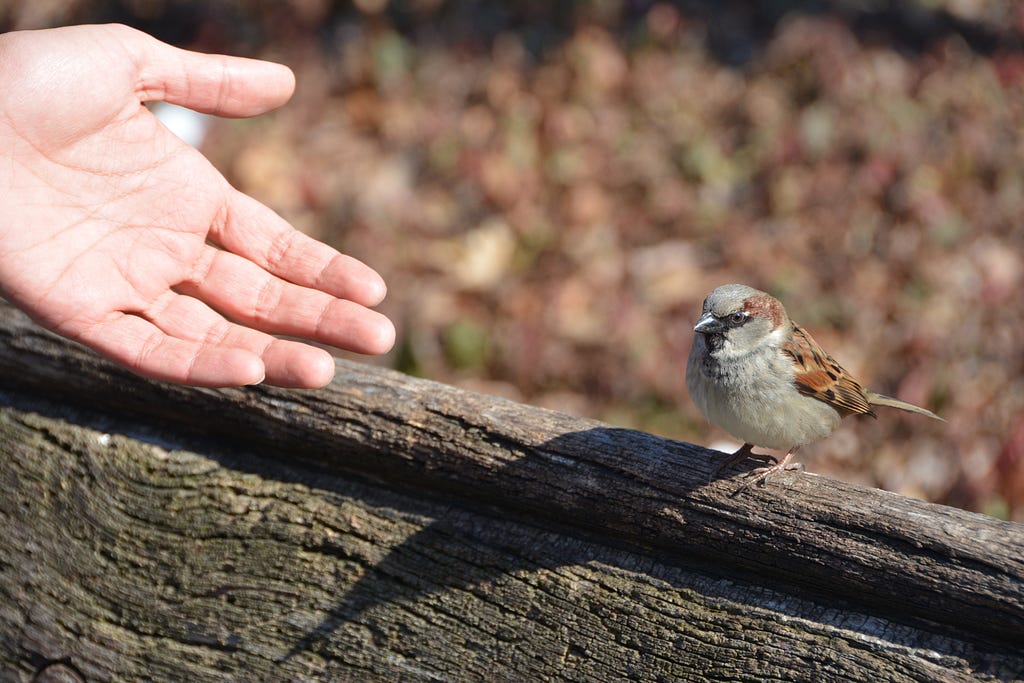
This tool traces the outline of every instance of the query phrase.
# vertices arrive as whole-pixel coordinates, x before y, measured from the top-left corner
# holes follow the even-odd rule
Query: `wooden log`
[[[145,381],[41,330],[8,306],[0,309],[0,519],[0,656],[1,680],[29,680],[47,667],[89,680],[302,680],[310,678],[410,680],[721,680],[824,680],[1024,680],[1024,529],[1019,525],[810,475],[790,473],[736,495],[738,477],[707,482],[719,455],[700,448],[344,361],[332,386],[314,393],[274,389],[200,390]]]

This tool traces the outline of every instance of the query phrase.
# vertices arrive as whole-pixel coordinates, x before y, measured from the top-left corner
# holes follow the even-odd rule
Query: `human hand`
[[[235,117],[254,116],[285,103],[294,89],[294,78],[288,67],[261,61],[183,51],[123,25],[103,25],[8,33],[0,36],[0,293],[50,329],[82,343],[147,377],[206,386],[232,386],[258,383],[311,388],[325,385],[334,374],[334,359],[322,348],[270,336],[277,333],[369,354],[385,353],[393,346],[395,330],[388,319],[367,307],[380,303],[387,290],[381,277],[369,267],[295,230],[273,211],[231,187],[202,155],[169,132],[142,103],[162,100],[206,113]]]

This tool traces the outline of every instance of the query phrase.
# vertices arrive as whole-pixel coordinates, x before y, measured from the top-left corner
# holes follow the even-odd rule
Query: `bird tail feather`
[[[872,392],[867,392],[867,398],[869,403],[873,405],[891,407],[917,414],[941,421],[946,421],[934,413],[928,410],[892,397]]]

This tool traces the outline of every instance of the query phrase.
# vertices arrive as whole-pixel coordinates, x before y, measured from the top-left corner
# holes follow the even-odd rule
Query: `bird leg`
[[[758,454],[752,453],[753,444],[745,443],[712,471],[709,481],[715,479],[722,471],[740,463],[749,458],[767,463],[770,462],[774,463],[778,460],[773,456],[769,454]]]
[[[799,469],[804,471],[805,467],[802,463],[794,463],[790,461],[799,447],[797,446],[790,449],[782,459],[775,464],[750,471],[745,476],[754,478],[742,485],[733,495],[737,495],[754,484],[763,486],[768,477],[778,472]]]

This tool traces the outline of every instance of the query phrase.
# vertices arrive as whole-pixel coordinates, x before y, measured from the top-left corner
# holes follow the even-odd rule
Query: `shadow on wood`
[[[144,381],[38,329],[9,307],[0,307],[0,512],[6,533],[0,543],[0,652],[1,680],[29,680],[50,662],[63,662],[90,680],[358,679],[790,680],[1017,680],[1024,677],[1024,530],[1018,525],[818,477],[791,473],[735,498],[736,479],[707,482],[719,453],[352,363],[340,363],[336,383],[319,393],[261,387],[216,392]]]

